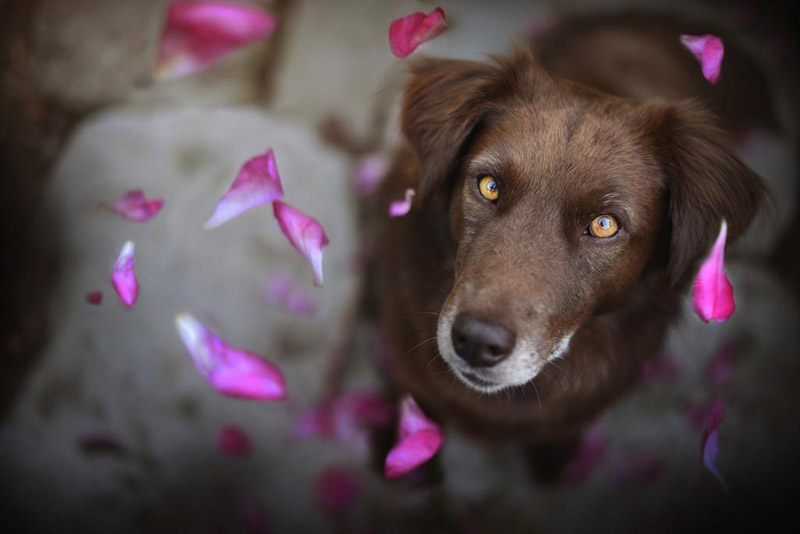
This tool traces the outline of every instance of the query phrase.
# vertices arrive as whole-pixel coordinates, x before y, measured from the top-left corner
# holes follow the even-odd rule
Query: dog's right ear
[[[423,200],[430,197],[431,192],[447,181],[455,170],[456,161],[465,141],[486,111],[492,87],[498,81],[498,67],[471,61],[447,59],[426,58],[413,62],[411,69],[411,79],[406,87],[402,105],[401,128],[406,140],[417,155],[420,171],[417,192]]]

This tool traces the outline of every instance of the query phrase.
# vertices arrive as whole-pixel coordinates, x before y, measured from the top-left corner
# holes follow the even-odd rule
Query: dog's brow
[[[575,134],[584,120],[587,109],[589,105],[589,99],[585,99],[580,102],[580,105],[575,114],[568,122],[566,136],[568,145],[571,142]]]
[[[477,156],[472,159],[469,165],[469,170],[473,172],[490,169],[496,169],[502,166],[501,159],[494,153],[485,153]]]

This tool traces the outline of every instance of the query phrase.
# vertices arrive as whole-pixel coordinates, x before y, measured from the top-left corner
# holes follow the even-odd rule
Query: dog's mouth
[[[496,393],[511,388],[524,385],[533,380],[547,363],[564,356],[568,350],[574,329],[556,339],[547,347],[541,347],[529,338],[523,337],[517,341],[515,349],[507,358],[495,365],[478,367],[471,365],[456,353],[451,337],[452,326],[458,305],[445,305],[443,312],[440,316],[437,328],[437,341],[440,355],[448,365],[452,373],[458,380],[471,389],[481,393]]]
[[[471,372],[461,370],[451,366],[451,368],[456,376],[463,382],[472,388],[480,392],[487,393],[493,393],[502,390],[505,386],[485,379]]]

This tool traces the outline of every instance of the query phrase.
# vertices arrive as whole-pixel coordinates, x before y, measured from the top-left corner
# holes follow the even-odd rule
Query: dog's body
[[[411,393],[430,414],[484,440],[513,440],[534,446],[541,473],[566,460],[587,424],[632,385],[643,364],[658,354],[668,327],[678,318],[681,301],[702,257],[708,252],[723,219],[730,225],[730,241],[746,231],[763,197],[763,182],[734,156],[707,111],[685,97],[708,98],[709,92],[695,61],[674,36],[674,46],[658,47],[664,36],[641,27],[628,33],[601,26],[596,41],[583,27],[582,44],[570,49],[557,30],[539,42],[540,60],[525,52],[487,64],[455,60],[417,60],[404,96],[401,122],[404,139],[377,199],[381,213],[409,187],[417,191],[413,210],[403,218],[387,220],[378,234],[372,279],[383,335],[392,355],[392,378],[400,391]],[[608,216],[620,229],[609,237],[594,236],[594,222]],[[494,183],[497,199],[487,198],[481,188],[484,178]],[[724,124],[742,127],[735,117],[727,117]],[[551,75],[548,71],[577,79],[581,84]],[[632,47],[621,53],[620,42]]]

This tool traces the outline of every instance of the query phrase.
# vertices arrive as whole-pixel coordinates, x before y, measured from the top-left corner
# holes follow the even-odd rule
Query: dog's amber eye
[[[499,194],[498,189],[498,185],[496,181],[493,177],[489,176],[485,176],[480,179],[478,186],[481,195],[488,200],[493,201],[497,200]]]
[[[592,236],[599,238],[610,238],[617,234],[619,230],[619,224],[615,218],[609,215],[602,215],[595,218],[591,223],[589,227],[589,230]]]

